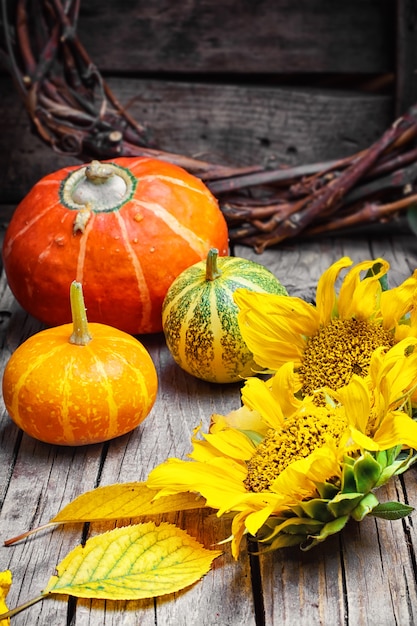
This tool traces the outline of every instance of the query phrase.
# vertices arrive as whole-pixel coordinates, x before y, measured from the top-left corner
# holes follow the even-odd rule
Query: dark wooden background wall
[[[348,3],[329,0],[274,0],[226,0],[220,3],[215,0],[124,0],[118,4],[108,0],[82,0],[77,30],[88,53],[103,74],[114,93],[135,119],[146,125],[150,139],[156,147],[217,162],[243,165],[259,163],[268,165],[308,163],[345,156],[368,146],[417,98],[417,47],[416,43],[417,11],[415,0],[352,0]],[[1,102],[0,129],[0,209],[6,217],[21,198],[40,177],[53,170],[78,160],[71,156],[56,154],[32,133],[26,112],[7,73],[3,71],[0,77]]]

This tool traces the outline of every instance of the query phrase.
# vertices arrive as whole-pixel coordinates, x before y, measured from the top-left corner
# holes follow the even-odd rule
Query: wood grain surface
[[[337,3],[326,0],[300,0],[296,3],[286,0],[276,0],[272,3],[267,0],[227,0],[219,4],[216,0],[185,1],[180,3],[169,0],[155,0],[151,3],[143,0],[123,0],[116,11],[111,3],[98,0],[84,0],[81,5],[78,29],[84,45],[99,67],[105,70],[124,72],[160,72],[268,73],[381,73],[395,70],[396,8],[393,0],[352,0],[348,3]]]
[[[166,626],[265,624],[299,625],[367,625],[415,624],[417,600],[413,515],[404,521],[388,522],[368,519],[359,525],[352,523],[338,536],[305,554],[294,548],[250,560],[245,549],[238,562],[234,562],[226,545],[222,556],[203,580],[188,590],[161,599],[127,603],[78,600],[46,600],[13,619],[13,625],[22,626],[51,624],[81,626],[103,624],[114,626],[144,624]],[[46,522],[77,495],[96,486],[144,479],[155,465],[171,455],[184,458],[189,450],[192,430],[199,423],[207,424],[213,412],[225,413],[240,405],[239,385],[211,385],[188,376],[174,364],[160,335],[143,338],[158,369],[160,385],[157,401],[148,419],[132,433],[106,444],[71,449],[39,443],[20,433],[2,408],[0,432],[1,497],[0,527],[3,539]],[[327,239],[290,245],[267,251],[260,257],[248,248],[239,247],[234,254],[261,262],[275,273],[292,294],[313,301],[318,277],[331,262],[346,254],[355,261],[382,256],[392,263],[391,284],[399,284],[417,265],[417,247],[415,237],[405,232],[390,236]],[[10,594],[10,605],[14,606],[34,596],[42,589],[57,564],[82,538],[83,528],[75,526],[44,531],[10,548],[0,548],[0,568],[11,568],[15,581]],[[39,324],[20,309],[11,295],[3,277],[1,282],[2,344],[0,367],[4,366],[10,354],[22,340],[40,328]],[[228,523],[207,513],[194,511],[167,517],[208,546],[228,536]],[[410,470],[405,477],[389,484],[380,499],[403,499],[416,507],[415,470]],[[108,529],[109,525],[93,524],[88,532],[92,534]],[[257,567],[261,575],[261,582],[256,580]]]

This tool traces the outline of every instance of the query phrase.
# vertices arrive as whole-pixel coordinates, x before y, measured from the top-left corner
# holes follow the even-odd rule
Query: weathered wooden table
[[[114,4],[84,0],[80,23],[83,39],[98,65],[107,72],[110,85],[135,118],[148,122],[159,146],[216,161],[218,157],[232,163],[304,163],[344,156],[369,145],[408,104],[417,87],[411,80],[416,52],[404,17],[412,11],[410,1],[357,0],[337,7],[328,2],[274,3],[245,3],[182,3],[181,14],[168,3],[123,3],[123,10],[114,11]],[[159,599],[136,602],[110,602],[52,598],[37,604],[13,619],[12,626],[195,626],[296,626],[373,626],[412,625],[417,623],[416,515],[398,522],[368,520],[350,526],[307,554],[292,548],[257,558],[243,551],[238,562],[232,560],[228,546],[202,581],[183,592]],[[0,399],[0,541],[45,523],[76,496],[99,485],[145,479],[152,468],[170,456],[183,457],[189,452],[191,431],[200,421],[207,427],[212,413],[225,413],[240,406],[240,385],[213,385],[191,378],[175,365],[160,335],[142,338],[156,364],[160,385],[157,401],[149,417],[134,432],[106,444],[75,448],[55,447],[32,440],[14,427]],[[233,253],[263,263],[277,275],[290,293],[314,301],[316,281],[329,264],[346,254],[355,261],[382,256],[391,263],[390,282],[397,285],[417,267],[417,239],[402,222],[380,229],[366,229],[344,236],[285,243],[258,256],[250,248],[237,246]],[[0,75],[0,221],[3,233],[15,205],[41,176],[77,160],[57,155],[31,134],[26,113],[8,78]],[[14,580],[8,601],[11,608],[39,594],[63,557],[81,541],[85,528],[73,525],[42,532],[9,548],[0,545],[0,570],[11,568]],[[14,349],[41,326],[15,303],[3,275],[0,280],[0,374]],[[227,536],[227,523],[199,510],[168,517],[208,547]],[[390,483],[380,500],[399,499],[417,507],[416,470],[412,469],[402,478]],[[109,526],[92,524],[89,533],[100,532]],[[400,71],[393,95],[393,72]],[[205,80],[195,80],[195,72],[205,72]],[[245,85],[244,71],[252,81]],[[395,27],[398,39],[395,56]]]
[[[115,602],[47,599],[14,618],[13,625],[127,626],[158,624],[162,626],[269,625],[411,625],[417,623],[417,596],[415,515],[402,521],[390,522],[368,519],[360,524],[351,524],[344,531],[306,554],[295,548],[251,559],[245,550],[237,563],[231,558],[228,547],[202,582],[183,592],[155,600],[132,602]],[[169,456],[184,457],[190,449],[189,441],[192,430],[200,421],[207,426],[212,412],[224,413],[239,406],[239,385],[210,385],[187,376],[173,362],[160,335],[143,338],[158,369],[160,385],[157,401],[149,417],[133,432],[107,444],[75,448],[55,447],[37,442],[18,431],[1,406],[1,497],[0,527],[2,540],[46,522],[76,496],[99,485],[145,479],[149,470]],[[248,248],[238,248],[237,254],[263,263],[278,275],[291,293],[310,299],[314,297],[316,281],[328,264],[345,254],[356,260],[381,256],[392,262],[391,279],[393,285],[408,276],[417,265],[417,240],[405,232],[393,235],[365,236],[322,240],[266,251],[260,259]],[[64,527],[40,533],[12,547],[0,547],[0,569],[10,568],[15,576],[9,598],[10,607],[21,603],[38,594],[53,573],[55,565],[81,540],[83,530],[81,526]],[[3,277],[1,284],[0,310],[2,314],[0,368],[4,366],[11,353],[21,341],[41,327],[14,302]],[[227,525],[206,513],[196,511],[168,517],[207,546],[227,536]],[[416,470],[410,470],[403,478],[389,484],[383,499],[401,499],[417,507]],[[90,533],[101,531],[110,526],[93,524]]]

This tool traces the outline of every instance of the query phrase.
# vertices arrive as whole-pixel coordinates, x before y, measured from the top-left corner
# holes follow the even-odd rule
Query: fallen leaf
[[[188,492],[159,498],[153,502],[156,492],[148,488],[145,482],[131,482],[99,487],[93,490],[83,493],[66,506],[52,519],[49,523],[61,523],[110,520],[139,517],[145,515],[159,514],[192,509],[203,508],[205,504],[205,500],[197,495]]]
[[[171,524],[147,522],[118,528],[90,538],[84,546],[79,546],[69,553],[57,567],[57,576],[52,576],[43,592],[44,597],[48,594],[66,594],[78,597],[120,600],[142,599],[168,594],[187,587],[202,578],[209,570],[213,560],[219,556],[221,552],[207,549],[184,531]]]
[[[12,580],[12,575],[10,570],[0,572],[0,615],[5,613],[9,610],[6,604],[6,598],[11,586]],[[9,617],[4,619],[0,620],[0,626],[9,626],[10,622]]]

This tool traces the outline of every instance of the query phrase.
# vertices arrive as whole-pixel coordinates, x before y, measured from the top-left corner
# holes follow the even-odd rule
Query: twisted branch
[[[18,92],[25,105],[35,131],[53,150],[83,160],[115,158],[119,156],[147,156],[175,163],[203,179],[216,197],[228,223],[231,242],[253,246],[258,253],[291,237],[307,237],[372,222],[385,221],[416,203],[417,157],[417,105],[400,118],[369,148],[344,159],[268,170],[259,165],[244,167],[231,167],[199,160],[183,155],[164,151],[151,144],[146,127],[132,118],[115,97],[79,40],[76,31],[80,0],[0,0],[2,36],[0,56],[13,78]]]

